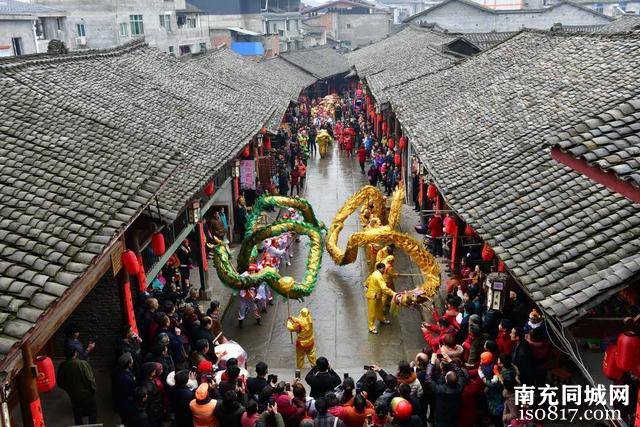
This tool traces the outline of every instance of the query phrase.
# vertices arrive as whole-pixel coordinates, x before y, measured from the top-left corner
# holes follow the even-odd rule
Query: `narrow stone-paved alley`
[[[424,345],[420,331],[420,314],[413,310],[405,310],[396,317],[390,317],[392,324],[380,326],[378,336],[368,333],[366,322],[366,304],[362,286],[367,274],[362,250],[356,263],[342,267],[336,266],[325,251],[316,287],[312,295],[303,302],[291,300],[290,309],[295,316],[302,307],[308,307],[313,315],[318,356],[325,356],[337,370],[356,376],[362,370],[363,365],[372,363],[391,368],[396,366],[399,360],[411,360]],[[246,319],[242,329],[238,329],[237,314],[237,298],[234,298],[225,315],[224,322],[225,335],[241,344],[249,354],[249,365],[254,366],[259,361],[265,361],[273,372],[283,369],[291,372],[295,359],[295,349],[285,325],[287,314],[287,303],[278,298],[263,319],[262,326],[255,325],[252,316]],[[346,158],[334,144],[332,155],[324,159],[317,156],[309,159],[306,187],[303,196],[312,203],[317,216],[328,224],[342,204],[356,191],[367,184],[366,176],[360,173],[357,161],[353,158]],[[304,273],[307,251],[304,236],[296,246],[292,267],[281,266],[283,273],[300,279]],[[348,235],[359,229],[357,215],[352,215],[347,221],[340,237],[340,246],[344,248]],[[405,272],[409,260],[400,253],[397,266],[399,271]],[[404,277],[396,281],[399,290],[415,286]]]

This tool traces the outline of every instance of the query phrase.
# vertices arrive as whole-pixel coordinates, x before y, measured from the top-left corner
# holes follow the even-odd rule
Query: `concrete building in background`
[[[312,8],[303,11],[304,23],[311,26],[321,26],[326,29],[327,37],[337,43],[340,47],[354,49],[386,38],[392,32],[393,16],[390,10],[379,8],[370,3],[359,1],[337,0]]]
[[[437,5],[413,16],[404,21],[420,25],[435,24],[450,32],[467,33],[484,33],[517,31],[524,28],[548,30],[558,23],[564,26],[587,26],[604,25],[611,22],[612,18],[589,8],[569,1],[563,1],[548,7],[543,7],[542,2],[545,0],[524,0],[531,9],[515,10],[496,10],[487,8],[469,0],[447,0]]]
[[[67,15],[67,44],[70,49],[101,48],[113,47],[143,37],[148,44],[166,52],[177,56],[205,51],[210,46],[209,31],[201,19],[202,11],[183,0],[137,0],[133,1],[121,0],[106,1],[98,0],[33,0],[35,3],[66,11]]]
[[[265,36],[274,36],[278,38],[280,44],[276,50],[281,52],[303,48],[302,16],[300,12],[300,0],[192,0],[190,1],[204,12],[203,18],[210,29],[216,33],[222,30],[234,28]],[[264,45],[265,52],[275,50]]]
[[[1,0],[0,5],[0,57],[16,56],[46,52],[49,41],[55,39],[63,41],[67,41],[66,26],[66,12],[35,4],[26,3],[15,0]]]
[[[437,0],[377,0],[375,3],[377,7],[388,8],[393,15],[393,20],[394,24],[401,24],[404,20],[441,2]]]

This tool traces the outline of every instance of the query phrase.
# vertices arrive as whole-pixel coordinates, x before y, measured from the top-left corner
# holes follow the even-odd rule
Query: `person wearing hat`
[[[293,332],[297,333],[296,348],[296,367],[301,370],[304,366],[304,360],[306,355],[312,367],[316,365],[317,358],[315,348],[315,342],[313,332],[313,319],[308,308],[302,308],[300,311],[300,315],[296,317],[292,316],[288,317],[286,324],[287,329]]]
[[[193,427],[221,427],[218,419],[215,414],[216,409],[218,405],[218,401],[210,397],[209,392],[210,387],[208,383],[201,383],[195,391],[195,398],[191,401],[189,405],[193,418]]]
[[[534,308],[529,315],[528,321],[523,327],[525,334],[529,334],[533,329],[542,328],[544,331],[544,322],[542,314]]]

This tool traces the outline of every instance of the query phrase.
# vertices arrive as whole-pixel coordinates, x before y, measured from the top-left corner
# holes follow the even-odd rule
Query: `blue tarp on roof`
[[[244,56],[262,56],[264,53],[264,49],[262,43],[258,42],[232,42],[231,47],[232,50],[237,53]]]

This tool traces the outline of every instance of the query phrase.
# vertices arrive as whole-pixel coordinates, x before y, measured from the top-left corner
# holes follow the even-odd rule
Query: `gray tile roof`
[[[400,121],[452,207],[491,245],[513,275],[543,309],[567,325],[572,324],[589,309],[629,283],[640,274],[640,206],[552,159],[545,138],[560,131],[564,123],[575,123],[586,114],[599,114],[640,93],[640,35],[611,36],[524,31],[494,48],[442,71],[403,84],[393,90],[391,101]]]
[[[358,49],[347,55],[349,61],[356,69],[359,76],[366,79],[369,87],[379,103],[388,101],[387,89],[392,86],[447,67],[454,63],[455,57],[442,53],[442,45],[457,39],[457,35],[445,34],[416,26],[410,25],[402,31],[374,44]]]
[[[314,82],[314,78],[279,59],[259,64],[223,49],[186,61],[179,61],[139,42],[119,48],[57,57],[47,56],[0,60],[0,158],[0,360],[39,318],[61,296],[153,196],[157,194],[164,221],[172,220],[217,171],[236,155],[266,123],[278,124],[289,103],[306,86]]]
[[[72,99],[77,108],[95,113],[121,126],[163,139],[186,157],[186,162],[164,187],[158,196],[162,215],[171,221],[186,205],[191,197],[250,140],[269,119],[283,109],[281,98],[282,94],[269,82],[269,78],[255,63],[224,48],[188,61],[179,61],[144,45],[133,45],[113,53],[90,55],[12,69],[12,73],[42,92],[61,99]]]
[[[0,229],[0,361],[75,282],[148,203],[180,162],[179,154],[168,147],[162,140],[135,129],[115,123],[105,116],[81,108],[81,103],[73,102],[74,93],[62,98],[33,88],[31,81],[23,81],[14,70],[5,68],[0,61],[0,116]]]
[[[640,30],[640,15],[630,14],[625,14],[620,17],[609,24],[600,29],[599,32],[604,33],[612,34],[613,33],[623,33],[632,31],[636,31]]]
[[[16,0],[0,0],[0,15],[34,15],[45,14],[49,15],[53,14],[55,15],[64,16],[64,13],[48,7],[38,4],[28,3]]]
[[[488,49],[496,45],[517,34],[517,32],[491,32],[487,33],[466,33],[462,35],[466,39],[481,49],[484,50]]]
[[[629,182],[636,187],[640,187],[640,97],[636,97],[600,114],[593,116],[550,137],[549,142],[554,146],[571,155],[603,170],[615,174],[619,179]]]
[[[328,46],[297,50],[282,53],[280,57],[306,71],[318,79],[323,79],[338,74],[348,72],[350,68],[345,55],[338,52],[333,48]]]
[[[605,27],[609,25],[562,25],[559,27],[559,31],[574,33],[574,32],[585,33],[599,32]]]

